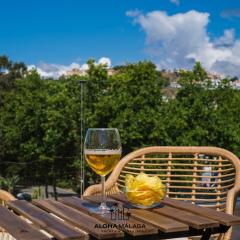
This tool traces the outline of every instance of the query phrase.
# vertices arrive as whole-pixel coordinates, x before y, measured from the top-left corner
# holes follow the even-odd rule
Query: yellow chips
[[[127,174],[125,178],[126,194],[129,201],[135,204],[141,204],[139,205],[149,206],[162,200],[165,194],[165,187],[162,182],[157,176],[151,177],[144,173],[141,173],[135,177],[132,175]]]

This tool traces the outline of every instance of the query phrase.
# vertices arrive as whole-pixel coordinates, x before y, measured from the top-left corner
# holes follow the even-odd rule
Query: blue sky
[[[234,68],[233,64],[240,62],[240,55],[234,56],[240,35],[240,1],[234,0],[106,0],[102,1],[96,0],[92,1],[70,0],[44,0],[38,1],[26,0],[22,1],[16,0],[2,1],[0,3],[0,20],[1,24],[0,37],[0,54],[7,54],[12,60],[23,61],[29,64],[40,65],[44,63],[67,66],[73,63],[84,64],[89,57],[97,59],[104,57],[111,59],[112,65],[116,65],[146,59],[151,59],[161,68],[175,68],[191,66],[193,60],[205,60],[214,56],[213,60],[206,64],[207,69],[218,71],[226,60],[232,64],[226,71],[227,75]],[[179,38],[183,38],[179,32],[186,25],[186,41],[196,42],[198,38],[192,39],[193,30],[204,31],[199,37],[200,41],[206,42],[202,45],[189,49],[182,49],[184,44],[175,44]],[[207,51],[203,57],[198,51],[201,46]],[[199,19],[191,26],[191,18]],[[163,24],[166,31],[160,32]],[[208,49],[208,43],[215,46]],[[173,28],[174,34],[168,30]],[[157,37],[152,31],[158,32]],[[181,57],[187,61],[181,62]],[[163,59],[170,59],[167,63]],[[195,10],[191,15],[190,10]],[[168,49],[173,52],[168,54]],[[210,15],[202,15],[206,12]],[[176,48],[172,49],[174,43]],[[225,30],[229,31],[224,35]],[[183,26],[179,22],[183,21]],[[231,58],[229,50],[233,56]],[[201,25],[204,20],[205,24]],[[217,59],[221,59],[221,63]]]

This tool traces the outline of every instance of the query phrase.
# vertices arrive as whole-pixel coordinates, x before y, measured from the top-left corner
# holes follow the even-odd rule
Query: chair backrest
[[[118,168],[112,173],[116,176],[119,176],[117,180],[117,184],[120,188],[124,186],[125,176],[127,174],[138,175],[141,171],[153,176],[158,175],[166,185],[167,189],[167,196],[174,199],[184,200],[188,200],[196,204],[213,208],[220,211],[225,211],[227,195],[228,191],[236,185],[240,185],[240,164],[239,160],[235,155],[228,151],[220,148],[210,147],[149,147],[140,149],[131,153],[123,158]]]

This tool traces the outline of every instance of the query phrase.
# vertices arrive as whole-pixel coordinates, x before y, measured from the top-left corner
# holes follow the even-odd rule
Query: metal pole
[[[81,100],[80,107],[80,163],[80,193],[82,197],[84,191],[85,185],[84,181],[85,173],[84,165],[83,148],[83,131],[84,121],[83,104],[83,86],[86,81],[84,80],[80,80],[80,102]]]

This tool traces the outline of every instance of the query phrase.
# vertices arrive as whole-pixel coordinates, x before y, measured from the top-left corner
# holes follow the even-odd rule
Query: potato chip
[[[125,184],[127,187],[131,187],[134,180],[134,176],[132,175],[126,175],[125,180]]]
[[[127,174],[125,178],[126,194],[129,201],[135,204],[141,204],[139,205],[149,206],[162,200],[165,194],[165,187],[161,180],[157,176],[151,177],[144,173],[140,173],[135,177],[132,175]]]

